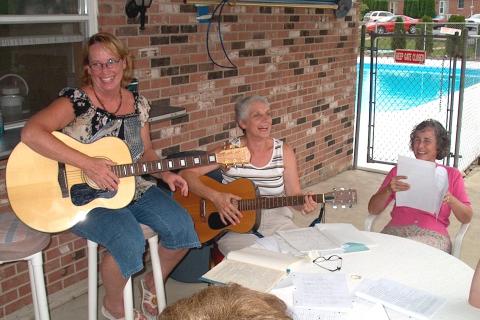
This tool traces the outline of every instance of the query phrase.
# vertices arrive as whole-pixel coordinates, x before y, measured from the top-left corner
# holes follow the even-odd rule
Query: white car
[[[393,16],[393,13],[392,13],[388,11],[372,11],[366,13],[363,20],[365,22],[374,22],[381,18]]]
[[[469,31],[476,30],[477,30],[480,24],[480,14],[475,14],[465,20],[466,26]]]

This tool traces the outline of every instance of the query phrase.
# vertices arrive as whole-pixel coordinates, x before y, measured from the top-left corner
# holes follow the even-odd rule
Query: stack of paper
[[[439,213],[443,198],[448,190],[448,173],[444,167],[438,166],[434,162],[399,156],[397,166],[397,175],[408,177],[403,181],[411,185],[408,190],[396,193],[396,205],[409,207],[421,210],[436,215]]]

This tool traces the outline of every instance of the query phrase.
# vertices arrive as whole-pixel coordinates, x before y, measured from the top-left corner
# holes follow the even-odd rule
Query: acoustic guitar
[[[246,233],[259,228],[261,215],[259,210],[290,206],[303,205],[305,199],[304,195],[294,196],[270,197],[259,197],[257,189],[251,180],[247,179],[239,179],[227,184],[220,183],[206,176],[201,176],[200,179],[205,185],[217,191],[231,193],[243,198],[236,202],[238,209],[243,213],[243,217],[238,225],[225,224],[221,221],[220,216],[214,204],[210,201],[190,192],[188,196],[184,197],[178,192],[174,192],[174,197],[190,214],[194,222],[195,228],[201,243],[205,243],[229,231],[240,233]],[[331,203],[334,207],[343,206],[341,207],[351,206],[357,202],[357,197],[356,190],[349,189],[347,190],[336,190],[322,194],[316,194],[312,195],[313,199],[318,203]]]
[[[246,163],[250,161],[250,153],[246,147],[225,149],[218,153],[153,161],[132,163],[132,158],[126,143],[117,137],[106,137],[89,144],[84,144],[60,132],[52,132],[55,136],[69,146],[90,156],[109,159],[116,163],[111,169],[120,179],[118,190],[114,191],[107,191],[99,188],[79,168],[50,159],[39,154],[23,143],[19,143],[12,152],[9,158],[6,169],[6,183],[8,196],[12,209],[21,221],[34,229],[45,232],[57,232],[66,230],[87,217],[89,211],[98,207],[116,209],[124,207],[130,203],[134,196],[135,190],[135,176],[164,171],[180,169],[218,163],[228,166]]]

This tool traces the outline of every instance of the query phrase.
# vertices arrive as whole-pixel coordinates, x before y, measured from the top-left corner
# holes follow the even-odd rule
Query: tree
[[[403,20],[401,17],[397,17],[394,29],[394,33],[392,41],[392,48],[393,50],[398,49],[405,49],[406,45],[405,29],[404,26]]]
[[[373,0],[372,4],[371,2],[371,7],[372,11],[388,11],[388,0]]]
[[[409,16],[414,18],[418,18],[421,16],[419,8],[419,0],[405,0],[404,7],[404,15]]]
[[[432,17],[432,18],[436,16],[435,7],[435,0],[423,0],[422,3],[424,3],[423,7],[423,11],[421,11],[421,16],[427,16]]]

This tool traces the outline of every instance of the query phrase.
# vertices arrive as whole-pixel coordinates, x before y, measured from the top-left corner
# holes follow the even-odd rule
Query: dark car
[[[367,32],[371,33],[375,32],[379,34],[393,33],[395,27],[396,21],[399,16],[403,20],[404,28],[405,32],[412,34],[416,34],[416,26],[419,22],[419,19],[415,19],[407,16],[401,15],[396,15],[391,17],[387,17],[380,19],[375,22],[370,22],[366,24]]]

